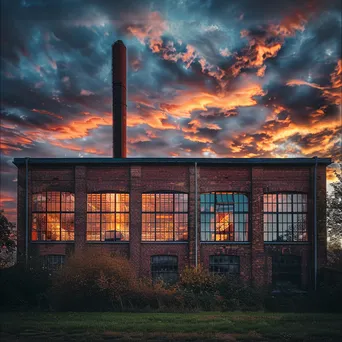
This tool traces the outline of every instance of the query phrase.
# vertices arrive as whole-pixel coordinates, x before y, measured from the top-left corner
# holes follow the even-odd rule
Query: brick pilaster
[[[86,183],[87,183],[86,177],[87,171],[85,166],[75,166],[75,252],[76,252],[85,247],[86,243],[86,228],[87,216],[86,218],[87,212],[87,187]]]
[[[189,167],[189,212],[188,216],[189,226],[189,237],[188,235],[189,243],[189,262],[191,266],[195,266],[196,246],[196,238],[195,233],[196,229],[195,220],[196,199],[195,194],[196,194],[195,183],[195,166],[193,165]],[[200,175],[199,168],[197,165],[197,204],[198,208],[197,213],[197,245],[198,249],[197,252],[198,264],[200,264],[200,200],[199,181]]]
[[[140,267],[141,259],[140,261],[141,239],[141,225],[142,207],[141,174],[141,166],[131,166],[130,169],[130,233],[129,256],[131,264],[137,275],[139,276]]]
[[[263,168],[259,167],[252,167],[251,177],[252,177],[251,188],[252,192],[251,197],[252,200],[251,205],[251,213],[252,217],[251,224],[252,231],[250,232],[252,253],[251,251],[252,269],[252,283],[257,286],[263,286],[265,283],[265,255],[264,250],[263,227],[263,189],[262,182]]]

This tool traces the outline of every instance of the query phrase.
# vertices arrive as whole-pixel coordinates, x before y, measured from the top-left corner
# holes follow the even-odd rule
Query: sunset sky
[[[118,39],[123,39],[128,51],[128,157],[313,157],[332,157],[335,162],[341,161],[341,6],[339,1],[211,0],[125,1],[55,0],[1,0],[1,206],[9,218],[15,222],[16,208],[16,168],[12,163],[13,157],[111,157],[112,151],[111,44]],[[327,176],[332,180],[332,171]]]

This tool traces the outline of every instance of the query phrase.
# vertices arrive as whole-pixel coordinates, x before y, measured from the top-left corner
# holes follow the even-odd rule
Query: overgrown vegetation
[[[337,178],[336,182],[331,183],[333,189],[332,193],[328,196],[327,201],[327,220],[328,242],[328,265],[331,267],[342,271],[342,164],[339,164],[339,172],[335,171],[335,175]]]
[[[284,296],[276,296],[264,289],[252,287],[235,278],[212,274],[201,267],[184,269],[177,283],[171,286],[161,283],[153,283],[148,279],[140,279],[136,277],[128,260],[119,256],[112,256],[103,252],[99,253],[87,251],[68,257],[66,264],[60,269],[52,274],[33,263],[27,269],[17,266],[0,271],[0,286],[1,292],[0,305],[3,310],[22,310],[35,309],[49,311],[127,311],[192,312],[220,310],[218,311],[256,310],[303,312],[319,311],[330,312],[340,312],[342,307],[342,289],[341,284],[335,283],[329,286],[321,287],[318,292]]]
[[[0,268],[5,268],[13,265],[15,261],[15,257],[14,253],[16,248],[15,235],[15,226],[13,223],[9,222],[5,215],[3,210],[0,210]]]

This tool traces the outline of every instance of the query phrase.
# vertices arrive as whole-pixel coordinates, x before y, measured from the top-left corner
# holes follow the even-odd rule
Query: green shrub
[[[263,304],[265,293],[264,289],[255,287],[248,285],[236,277],[227,275],[228,276],[222,276],[220,281],[218,285],[218,291],[220,298],[221,306],[223,310],[231,311],[232,310],[260,310],[263,308]]]

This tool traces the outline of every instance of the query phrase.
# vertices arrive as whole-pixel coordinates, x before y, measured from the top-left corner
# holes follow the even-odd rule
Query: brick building
[[[326,199],[326,167],[332,160],[319,158],[277,159],[250,159],[122,158],[78,158],[72,159],[20,158],[13,160],[18,169],[18,260],[24,262],[26,256],[45,256],[50,263],[61,262],[71,253],[82,248],[103,249],[125,256],[130,259],[137,273],[142,276],[153,276],[174,277],[186,266],[200,263],[211,271],[236,274],[246,280],[259,284],[264,284],[288,281],[305,288],[313,283],[316,255],[318,270],[326,261],[325,203]],[[315,242],[315,228],[317,232],[317,246]]]
[[[287,159],[227,158],[218,159],[202,158],[126,158],[126,47],[119,41],[113,45],[113,158],[15,158],[14,163],[18,169],[18,261],[28,263],[31,258],[38,257],[50,268],[60,264],[72,253],[85,248],[105,250],[128,257],[138,276],[150,276],[171,281],[175,280],[184,267],[201,264],[212,272],[232,274],[254,284],[265,285],[291,284],[298,287],[307,288],[315,285],[317,272],[326,260],[326,229],[325,225],[326,195],[326,168],[332,161],[327,158],[291,158]]]

